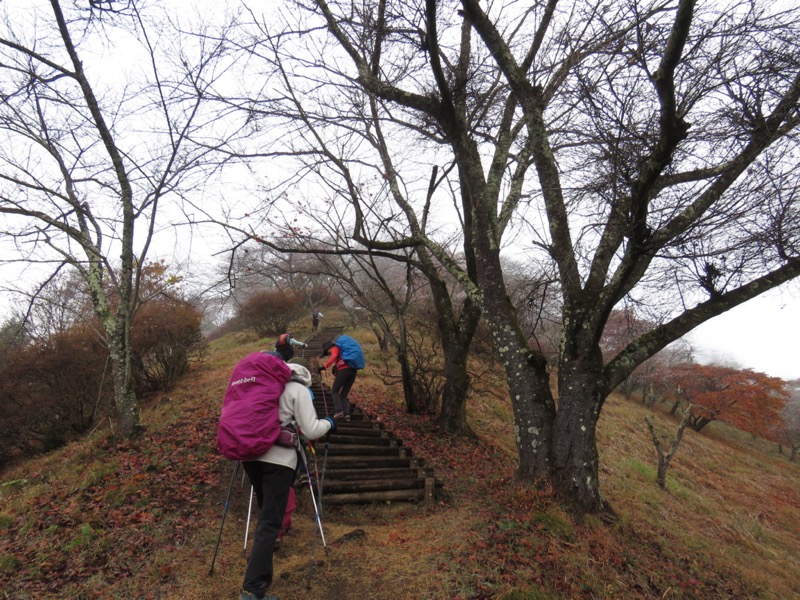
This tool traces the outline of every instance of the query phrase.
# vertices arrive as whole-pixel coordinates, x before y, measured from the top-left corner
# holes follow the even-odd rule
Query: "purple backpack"
[[[273,446],[280,434],[279,408],[279,399],[292,375],[291,370],[280,357],[262,352],[254,352],[241,359],[234,369],[225,394],[217,435],[217,447],[222,455],[233,460],[251,460],[263,454]]]

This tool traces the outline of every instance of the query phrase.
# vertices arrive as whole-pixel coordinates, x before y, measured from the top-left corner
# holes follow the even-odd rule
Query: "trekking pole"
[[[327,551],[327,547],[325,539],[320,515],[314,493],[313,485],[311,480],[311,476],[305,452],[300,443],[298,435],[297,445],[306,471],[308,484],[315,513],[315,517],[320,533],[323,545],[323,546]]]
[[[213,575],[213,570],[219,547],[225,519],[227,513],[232,490],[234,481],[240,465],[240,461],[236,461],[232,475],[228,492],[224,506],[223,513],[218,536],[209,572],[209,576]]]
[[[325,475],[329,444],[330,437],[330,433],[329,431],[325,438],[325,446],[322,470],[322,475],[320,479],[318,479],[318,494],[320,501],[320,510],[322,510],[322,492],[324,479]],[[321,387],[326,414],[326,416],[329,414],[326,397],[324,383]]]
[[[243,553],[246,557],[247,544],[252,507],[254,491],[252,484],[251,489],[249,502],[245,534],[244,541],[243,549]]]
[[[319,529],[324,549],[327,556],[327,547],[322,527],[321,519],[318,507],[314,497],[313,485],[312,485],[310,472],[305,452],[298,438],[298,449],[302,457],[306,472],[307,480],[315,512],[316,519]],[[313,575],[314,559],[314,552],[316,544],[316,535],[313,535],[312,540],[309,561],[307,584],[307,589],[311,589],[311,584]]]

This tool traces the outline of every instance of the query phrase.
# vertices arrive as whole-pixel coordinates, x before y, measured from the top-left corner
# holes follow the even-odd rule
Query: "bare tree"
[[[0,74],[2,100],[0,115],[0,212],[4,217],[0,227],[6,239],[5,260],[40,265],[45,276],[67,264],[78,271],[90,292],[91,304],[102,325],[112,364],[117,422],[121,433],[132,436],[140,426],[133,380],[130,328],[137,306],[141,272],[159,226],[156,219],[165,201],[196,183],[195,174],[210,175],[218,166],[211,147],[204,143],[202,133],[214,121],[205,109],[204,96],[224,72],[219,65],[225,48],[197,38],[182,46],[178,35],[151,37],[149,17],[157,18],[161,29],[168,23],[163,14],[141,13],[138,2],[128,1],[120,11],[95,5],[49,0],[49,10],[39,5],[16,15],[6,3],[0,33]],[[104,51],[118,59],[111,67],[103,58]],[[236,133],[215,130],[217,141]],[[140,65],[138,71],[124,71],[127,64]]]
[[[339,115],[346,123],[354,111],[377,111],[380,121],[416,134],[415,156],[445,156],[456,165],[466,244],[474,255],[476,278],[472,280],[415,219],[403,194],[390,193],[395,208],[381,217],[402,214],[410,231],[405,243],[425,246],[482,307],[507,373],[514,410],[520,459],[518,477],[552,484],[562,499],[578,513],[611,511],[600,491],[595,430],[606,396],[642,362],[705,321],[799,275],[797,173],[791,156],[797,149],[799,80],[797,10],[773,12],[770,2],[701,7],[689,0],[611,4],[594,1],[536,4],[524,11],[517,2],[493,3],[489,12],[475,0],[456,2],[381,0],[354,3],[307,0],[292,3],[306,19],[304,50],[324,49],[303,61],[308,87],[339,101],[325,103],[327,124]],[[562,308],[557,374],[558,409],[549,385],[549,360],[525,337],[503,280],[502,240],[514,216],[519,227],[528,226],[530,261],[553,262],[558,274]],[[627,296],[662,307],[664,320],[604,362],[599,342],[610,312]],[[355,233],[382,207],[346,196],[353,209]],[[391,186],[400,163],[382,173]],[[328,37],[311,40],[319,25],[324,25]],[[285,55],[289,55],[291,32],[284,31]]]
[[[468,432],[465,405],[468,383],[466,367],[470,343],[480,319],[480,305],[473,296],[464,293],[453,273],[475,285],[476,269],[472,247],[467,242],[471,228],[462,223],[472,217],[459,207],[458,184],[451,181],[454,163],[439,166],[424,156],[414,157],[415,169],[404,176],[405,165],[395,161],[399,149],[398,136],[403,136],[403,143],[414,144],[420,132],[407,135],[402,115],[389,118],[377,100],[340,73],[340,87],[314,94],[314,78],[292,76],[308,62],[325,69],[311,49],[302,49],[304,25],[283,24],[281,18],[293,19],[294,11],[270,12],[267,18],[254,13],[250,37],[239,41],[248,54],[248,67],[258,66],[268,82],[254,93],[251,86],[238,97],[226,96],[225,101],[246,111],[256,133],[266,133],[268,142],[247,153],[252,157],[267,157],[276,160],[290,156],[297,160],[277,183],[258,192],[266,198],[260,211],[247,213],[248,230],[226,219],[228,229],[240,228],[280,252],[313,252],[317,254],[357,254],[407,261],[427,278],[436,309],[436,322],[441,339],[446,383],[438,422],[449,432]],[[435,232],[450,215],[437,214],[434,195],[445,194],[456,201],[452,218],[461,223],[455,234],[445,233],[436,243],[425,243],[427,232]],[[309,199],[299,182],[312,177],[318,197]],[[452,261],[459,268],[443,269],[442,260]],[[250,73],[240,79],[252,82]],[[284,45],[296,42],[297,48]]]
[[[658,460],[657,471],[657,483],[662,490],[666,490],[666,477],[669,466],[678,449],[687,425],[689,424],[691,412],[691,404],[685,410],[684,416],[679,425],[674,438],[669,445],[669,449],[665,451],[664,446],[656,433],[651,416],[644,417],[651,436],[651,438],[657,453]]]

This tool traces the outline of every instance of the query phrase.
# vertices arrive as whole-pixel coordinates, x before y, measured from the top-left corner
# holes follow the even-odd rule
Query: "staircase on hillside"
[[[323,501],[328,504],[341,504],[389,501],[432,501],[436,488],[443,484],[436,480],[432,469],[424,467],[424,459],[414,457],[411,449],[407,447],[380,423],[371,420],[354,402],[352,392],[350,397],[351,417],[349,422],[337,420],[337,429],[329,438],[322,496]],[[302,352],[314,377],[313,390],[315,406],[320,417],[334,414],[334,408],[330,390],[331,376],[324,384],[317,376],[317,366],[323,364],[327,358],[319,359],[324,342],[335,338],[341,331],[336,328],[323,328],[311,339],[307,340],[308,348]],[[324,440],[315,443],[320,466],[325,450]],[[358,379],[353,388],[357,395]]]

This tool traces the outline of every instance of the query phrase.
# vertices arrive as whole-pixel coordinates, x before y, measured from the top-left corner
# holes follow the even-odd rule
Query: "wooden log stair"
[[[325,446],[324,438],[316,442],[318,469],[325,463],[322,500],[326,505],[381,502],[432,502],[437,489],[442,487],[442,483],[436,479],[432,468],[425,467],[423,458],[414,456],[412,449],[408,447],[381,423],[370,419],[357,404],[358,378],[350,395],[351,418],[349,422],[337,420],[337,430],[329,436],[326,459],[324,459]],[[324,341],[334,339],[341,331],[336,328],[323,328],[307,341],[308,347],[302,351],[302,356],[307,362],[314,379],[312,386],[315,406],[319,416],[333,415],[334,409],[330,386],[334,380],[329,373],[323,382],[317,374],[317,367],[328,359],[319,359]]]

